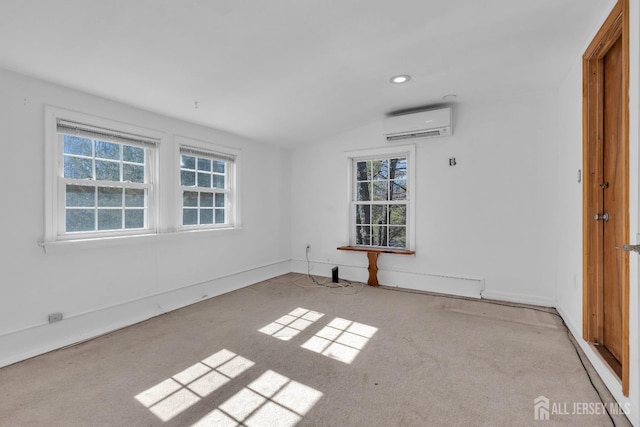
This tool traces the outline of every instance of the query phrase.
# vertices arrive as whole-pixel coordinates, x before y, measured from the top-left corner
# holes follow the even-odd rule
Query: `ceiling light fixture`
[[[411,78],[409,75],[397,75],[390,78],[390,82],[396,84],[400,84],[408,82]]]

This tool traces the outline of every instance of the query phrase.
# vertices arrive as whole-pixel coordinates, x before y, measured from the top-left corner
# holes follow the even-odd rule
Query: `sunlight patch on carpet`
[[[353,361],[364,348],[378,329],[372,326],[340,318],[335,318],[331,322],[301,346],[309,350],[348,364],[352,363]]]
[[[310,387],[295,381],[272,370],[268,370],[255,380],[197,422],[193,427],[219,426],[228,427],[246,426],[251,427],[267,427],[271,426],[292,427],[302,420],[305,416],[322,397],[323,393]]]
[[[297,335],[323,316],[325,314],[299,307],[288,314],[265,326],[258,331],[260,332],[281,340],[287,341]]]
[[[147,408],[155,415],[165,422],[170,420],[216,390],[254,365],[255,363],[228,350],[223,349],[154,386],[136,395],[135,399]]]

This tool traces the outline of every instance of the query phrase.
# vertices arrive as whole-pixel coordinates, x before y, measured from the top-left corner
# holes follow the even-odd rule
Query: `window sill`
[[[203,238],[215,236],[221,236],[238,233],[242,230],[241,226],[234,227],[199,229],[181,229],[177,231],[161,233],[156,235],[158,241],[171,240],[175,240],[187,238]]]
[[[405,255],[414,255],[415,251],[404,249],[385,248],[381,247],[367,246],[343,246],[336,248],[339,250],[349,251],[379,253],[387,253]]]
[[[102,248],[119,247],[138,245],[183,239],[191,239],[197,237],[203,238],[224,235],[233,234],[241,231],[243,227],[231,227],[227,228],[206,229],[171,231],[173,232],[143,234],[122,236],[116,236],[68,240],[63,240],[48,242],[39,242],[38,245],[42,247],[46,253],[61,253]]]

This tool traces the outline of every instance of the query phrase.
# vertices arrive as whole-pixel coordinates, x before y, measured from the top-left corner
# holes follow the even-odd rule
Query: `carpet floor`
[[[180,309],[84,343],[56,351],[0,369],[0,426],[461,426],[613,426],[608,414],[600,409],[600,399],[561,320],[554,311],[364,286],[360,293],[346,294],[350,289],[313,288],[307,276],[291,273]],[[629,425],[623,415],[613,416],[617,426]],[[548,422],[535,420],[548,415]]]

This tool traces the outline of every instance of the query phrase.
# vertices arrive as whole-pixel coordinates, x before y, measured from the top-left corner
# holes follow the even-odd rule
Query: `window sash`
[[[350,236],[351,244],[355,246],[368,247],[395,248],[408,248],[410,243],[408,240],[409,236],[410,215],[409,172],[411,166],[410,159],[410,153],[395,153],[387,154],[357,157],[351,157],[351,168],[350,223]],[[359,181],[357,165],[360,162],[364,162],[382,160],[390,160],[392,159],[404,159],[407,165],[407,169],[404,179],[407,183],[406,195],[404,199],[397,200],[392,199],[391,193],[388,193],[386,200],[373,200],[373,195],[371,195],[371,200],[357,200],[358,188],[359,183],[391,182],[396,181],[387,176],[385,179],[374,180],[373,178]],[[387,222],[383,224],[358,224],[356,210],[357,206],[406,206],[404,224],[390,224],[389,217],[389,212],[387,212]],[[404,246],[391,245],[390,228],[404,229]],[[374,245],[374,230],[385,230],[386,236],[386,245]],[[358,239],[358,229],[363,227],[369,230],[369,244],[357,243]]]
[[[57,181],[57,238],[62,240],[66,239],[150,234],[155,231],[154,208],[154,183],[153,174],[157,147],[156,143],[150,143],[154,139],[141,137],[137,135],[114,131],[107,133],[105,128],[100,128],[78,124],[78,127],[71,129],[60,123],[74,123],[58,120],[57,125],[58,162]],[[66,207],[67,185],[73,185],[91,187],[96,189],[105,187],[125,189],[140,189],[145,190],[144,207],[106,207],[96,205],[84,208],[95,211],[94,229],[82,231],[68,231],[66,222],[69,211],[84,209],[81,207]],[[121,165],[134,165],[144,167],[144,182],[123,181],[122,169],[119,181],[88,178],[70,178],[64,176],[64,162],[65,156],[74,158],[92,160],[92,176],[95,176],[95,161],[111,162]],[[102,141],[114,143],[120,146],[131,146],[144,148],[144,163],[129,162],[122,159],[116,160],[100,158],[96,156],[95,148],[98,141]],[[64,135],[79,136],[92,140],[92,155],[69,154],[64,152]],[[98,220],[98,210],[119,210],[123,211],[122,222],[122,228],[100,230]],[[143,228],[126,228],[126,210],[143,210]],[[93,131],[96,129],[104,130],[101,132]]]
[[[135,234],[145,234],[153,231],[151,224],[151,218],[150,213],[152,208],[150,203],[152,187],[148,184],[107,181],[84,180],[68,179],[60,178],[58,184],[58,204],[59,208],[58,223],[59,237],[67,237],[76,238],[80,236],[93,236],[100,237]],[[146,197],[142,206],[127,206],[124,200],[122,206],[99,206],[97,199],[93,206],[66,206],[67,191],[67,185],[72,185],[90,187],[95,189],[102,188],[116,188],[124,190],[130,189],[145,190]],[[94,229],[82,231],[67,231],[66,226],[67,213],[71,210],[92,210],[96,212],[94,220]],[[123,212],[123,227],[121,228],[100,230],[98,223],[98,210],[119,210]],[[128,210],[143,210],[143,227],[139,228],[126,228],[124,223],[125,219],[124,213]]]
[[[372,248],[384,248],[407,249],[407,237],[408,229],[406,226],[384,225],[357,225],[353,232],[357,235],[353,244],[353,246]],[[358,229],[367,229],[368,231],[367,237],[369,241],[369,244],[361,243],[357,243],[358,239]],[[403,234],[404,245],[392,244],[392,242],[397,242],[396,236],[392,234],[392,229],[395,233],[399,230],[403,230]],[[380,241],[380,237],[387,244],[375,244],[376,236]],[[383,231],[385,235],[375,235],[381,231]]]
[[[230,210],[230,203],[227,196],[228,193],[219,191],[217,192],[202,191],[202,192],[195,190],[191,187],[190,187],[182,192],[183,196],[185,191],[197,193],[197,202],[195,206],[184,206],[184,197],[181,205],[180,224],[181,227],[186,229],[203,228],[212,228],[229,227],[231,224],[229,216]],[[200,193],[217,194],[225,194],[225,204],[221,207],[215,206],[215,196],[212,205],[213,206],[203,206],[200,204],[201,200]],[[197,223],[192,224],[184,224],[184,210],[192,210],[196,212]],[[212,223],[205,222],[203,224],[201,216],[203,210],[210,211],[212,212]],[[224,222],[216,223],[216,214],[221,211],[223,212]]]
[[[374,200],[368,201],[353,201],[351,202],[355,205],[368,205],[370,204],[387,205],[391,204],[396,205],[394,204],[402,205],[406,205],[409,203],[408,199],[404,199],[402,200],[380,200],[372,201]]]
[[[230,199],[231,193],[228,189],[223,189],[192,187],[181,186],[180,221],[180,227],[185,229],[227,227],[232,226],[232,218],[230,218],[231,208],[232,208]],[[191,210],[197,210],[197,224],[184,224],[184,209]],[[198,201],[196,206],[184,206],[184,192],[192,192],[198,194],[197,199]],[[214,199],[213,206],[200,206],[200,193],[208,193],[214,195]],[[200,215],[202,209],[213,210],[214,218],[212,223],[201,223]],[[215,206],[215,194],[223,194],[225,197],[225,203],[223,207],[219,207]],[[215,223],[215,217],[216,211],[224,211],[224,223]]]
[[[351,211],[352,211],[350,215],[352,223],[352,226],[356,227],[362,225],[386,225],[408,227],[407,209],[409,205],[408,203],[353,203],[351,206]],[[398,224],[392,224],[390,218],[391,212],[387,210],[386,215],[387,222],[381,224],[377,224],[370,221],[369,223],[359,223],[357,215],[357,206],[381,206],[392,207],[401,206],[405,207],[405,214],[404,223]],[[373,218],[373,213],[370,213],[370,218]]]
[[[148,190],[152,188],[152,185],[148,183],[140,183],[125,181],[94,180],[92,179],[81,179],[67,178],[59,177],[59,182],[66,186],[67,184],[74,185],[94,186],[99,187],[113,187],[129,189],[144,189]]]
[[[202,229],[223,228],[233,227],[235,220],[233,214],[235,198],[234,184],[233,181],[235,174],[234,169],[236,161],[236,156],[218,151],[194,147],[187,145],[180,145],[179,152],[180,163],[182,156],[187,156],[221,162],[225,163],[224,172],[202,171],[198,169],[197,162],[194,168],[182,167],[181,162],[178,170],[181,175],[181,171],[193,172],[197,174],[200,172],[224,177],[224,187],[200,187],[196,185],[190,186],[182,185],[181,177],[179,177],[180,200],[179,227],[184,230]],[[216,207],[214,202],[214,207],[200,207],[200,193],[219,194],[224,194],[225,198],[225,203],[224,207]],[[198,193],[198,202],[197,206],[184,206],[184,192],[191,192]],[[184,217],[185,209],[197,211],[197,223],[193,224],[185,224],[185,219]],[[207,210],[212,209],[214,214],[213,223],[201,223],[201,214],[203,209]],[[224,223],[215,223],[216,211],[224,211]]]

